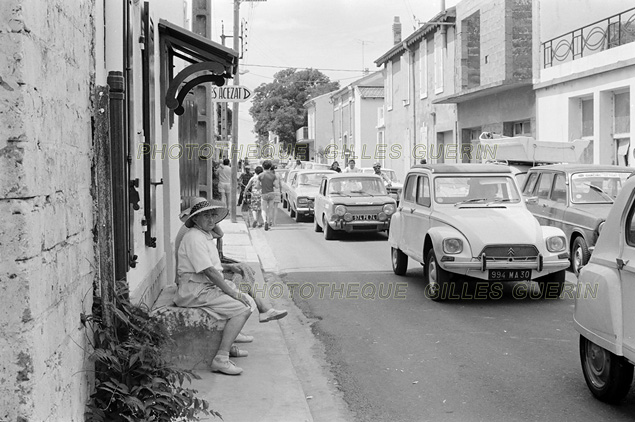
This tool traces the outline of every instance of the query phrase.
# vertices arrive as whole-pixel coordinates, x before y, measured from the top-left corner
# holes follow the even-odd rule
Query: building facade
[[[570,141],[576,139],[585,139],[591,141],[583,157],[583,162],[601,164],[613,164],[635,166],[634,118],[635,86],[635,12],[632,1],[620,0],[605,2],[564,0],[556,2],[542,0],[534,2],[534,32],[536,36],[534,61],[537,128],[537,137],[541,140]]]
[[[397,16],[393,25],[393,36],[394,46],[374,62],[382,68],[385,89],[384,102],[378,123],[378,143],[383,144],[386,152],[383,156],[378,157],[383,166],[395,170],[399,178],[403,178],[412,165],[418,164],[422,158],[431,163],[438,162],[457,162],[456,105],[452,104],[435,104],[434,100],[454,93],[454,73],[456,32],[455,27],[455,8],[450,8],[439,13],[402,41],[400,24]]]
[[[332,142],[326,147],[325,158],[327,162],[338,161],[343,168],[350,159],[355,159],[359,168],[375,159],[377,110],[383,102],[383,79],[380,72],[376,72],[363,77],[340,89],[330,94],[330,100],[332,108]]]
[[[483,156],[479,150],[478,136],[483,132],[491,132],[508,136],[535,136],[535,98],[532,85],[532,2],[524,0],[464,0],[456,5],[456,43],[454,47],[456,52],[455,73],[451,82],[454,86],[454,92],[433,100],[435,104],[457,104],[457,133],[460,144],[460,162],[472,162],[495,158]]]
[[[193,12],[187,2],[175,8],[173,1],[44,2],[33,0],[11,0],[0,3],[0,14],[3,30],[0,34],[2,77],[0,84],[0,212],[0,323],[0,419],[16,421],[82,421],[91,390],[90,321],[93,293],[103,297],[119,279],[128,285],[132,301],[151,305],[163,286],[174,280],[174,239],[181,223],[177,217],[189,197],[199,195],[198,179],[187,172],[199,166],[200,156],[213,153],[197,134],[201,123],[195,102],[188,93],[202,81],[218,84],[235,75],[238,54],[184,28]]]
[[[326,163],[325,153],[327,146],[333,143],[333,107],[330,101],[330,97],[331,93],[326,93],[306,101],[304,105],[307,111],[307,118],[308,122],[307,129],[307,138],[312,142],[315,161]]]

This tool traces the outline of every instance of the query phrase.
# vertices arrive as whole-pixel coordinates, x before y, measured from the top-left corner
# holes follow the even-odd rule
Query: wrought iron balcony
[[[543,64],[544,68],[584,57],[606,50],[635,41],[635,8],[633,8],[583,27],[543,43]]]

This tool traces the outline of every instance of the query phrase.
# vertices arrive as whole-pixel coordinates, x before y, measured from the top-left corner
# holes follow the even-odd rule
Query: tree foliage
[[[307,114],[303,104],[310,99],[329,92],[339,89],[339,82],[333,82],[325,75],[316,69],[310,69],[298,70],[294,68],[289,68],[275,73],[273,82],[261,85],[255,89],[252,106],[249,111],[255,122],[255,131],[260,139],[266,139],[269,131],[276,133],[285,146],[295,143],[295,132],[300,128],[307,125]]]

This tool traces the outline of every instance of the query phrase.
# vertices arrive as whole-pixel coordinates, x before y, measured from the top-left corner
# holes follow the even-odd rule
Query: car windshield
[[[345,196],[366,196],[387,195],[386,189],[382,181],[376,178],[372,178],[352,178],[351,179],[341,178],[333,179],[329,184],[328,193],[331,194]]]
[[[483,175],[475,176],[464,176],[442,176],[434,178],[434,194],[436,202],[442,204],[488,203],[510,202],[514,203],[520,201],[520,196],[516,187],[516,184],[512,178],[508,176],[487,176]]]
[[[310,173],[306,174],[300,174],[298,182],[299,185],[308,186],[320,186],[322,179],[329,173]]]
[[[576,173],[571,176],[571,186],[572,202],[580,204],[587,203],[612,203],[617,196],[630,173],[626,172],[586,172],[584,173]]]

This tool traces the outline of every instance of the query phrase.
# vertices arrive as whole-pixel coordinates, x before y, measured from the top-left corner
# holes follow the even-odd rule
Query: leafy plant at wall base
[[[119,421],[150,422],[171,422],[176,420],[199,421],[198,414],[222,416],[210,409],[207,401],[196,397],[197,391],[183,386],[185,380],[190,382],[192,378],[201,378],[192,372],[179,369],[172,365],[163,357],[161,349],[170,339],[164,326],[150,317],[145,309],[130,303],[127,288],[123,282],[119,282],[117,286],[113,328],[108,330],[102,319],[102,302],[100,297],[94,297],[93,315],[87,319],[92,321],[94,339],[94,351],[91,357],[95,363],[95,390],[90,398],[86,415],[86,422]]]

